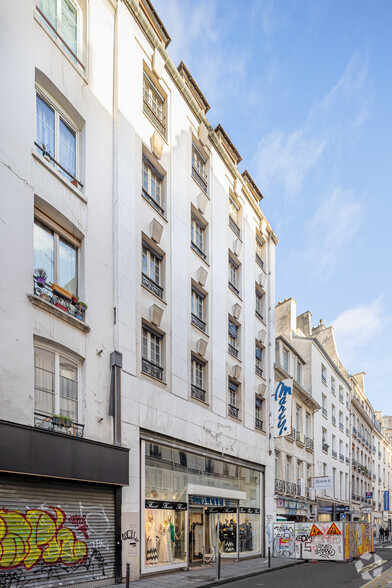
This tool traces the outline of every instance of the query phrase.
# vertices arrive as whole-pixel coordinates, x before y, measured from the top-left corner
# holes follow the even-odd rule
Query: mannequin
[[[164,520],[160,527],[160,532],[159,555],[159,559],[160,563],[166,563],[172,561],[171,545],[170,536],[170,529],[168,521]]]
[[[156,564],[158,560],[158,557],[156,545],[156,536],[155,525],[152,514],[150,514],[147,521],[145,525],[146,549],[146,564]]]
[[[170,547],[171,561],[173,558],[173,554],[175,550],[175,542],[177,538],[175,534],[175,528],[173,523],[172,522],[170,514],[168,517],[169,528],[170,530],[170,539],[169,543]]]

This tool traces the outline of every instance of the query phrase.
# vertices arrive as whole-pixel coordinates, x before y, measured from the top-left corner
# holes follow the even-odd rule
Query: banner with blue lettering
[[[389,511],[390,509],[390,500],[389,491],[384,491],[384,511]]]
[[[274,409],[274,438],[290,435],[292,427],[292,402],[293,396],[292,392],[293,388],[293,378],[289,378],[276,384],[275,392],[273,397]]]

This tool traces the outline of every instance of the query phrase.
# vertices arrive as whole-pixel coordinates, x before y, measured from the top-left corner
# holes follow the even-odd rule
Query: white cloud
[[[342,312],[332,323],[335,331],[336,338],[339,344],[339,347],[342,353],[350,353],[352,356],[358,348],[369,345],[372,340],[380,335],[385,326],[385,312],[383,306],[383,297],[381,296],[366,304],[360,305]]]
[[[309,244],[303,257],[311,262],[313,266],[312,272],[319,278],[326,280],[334,270],[338,262],[344,261],[346,254],[346,249],[350,242],[358,231],[362,223],[363,213],[361,205],[354,197],[352,192],[337,187],[331,195],[322,202],[307,225]]]

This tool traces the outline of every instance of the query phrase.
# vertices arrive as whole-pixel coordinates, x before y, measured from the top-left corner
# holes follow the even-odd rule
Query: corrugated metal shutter
[[[115,505],[113,488],[92,484],[63,482],[18,476],[0,476],[0,585],[9,588],[43,586],[47,588],[70,585],[99,587],[114,584],[115,566]]]

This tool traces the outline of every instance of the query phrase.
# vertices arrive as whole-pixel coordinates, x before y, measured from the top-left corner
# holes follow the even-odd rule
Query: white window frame
[[[196,387],[205,392],[207,392],[206,387],[206,362],[200,360],[192,355],[191,364],[191,385]]]
[[[75,10],[76,12],[76,54],[70,47],[69,50],[65,44],[68,42],[64,39],[61,28],[62,16],[62,4],[64,0],[57,0],[56,26],[52,25],[56,32],[53,31],[51,27],[50,28],[44,19],[44,22],[50,32],[58,41],[60,45],[72,61],[75,62],[75,55],[77,59],[77,63],[84,69],[86,69],[82,62],[83,61],[84,45],[83,41],[84,19],[83,11],[77,3],[71,0],[68,0]],[[37,4],[41,11],[50,22],[49,17],[39,5],[40,3],[38,0]]]
[[[208,190],[207,160],[193,142],[192,144],[192,176],[203,192],[207,194]]]
[[[192,213],[191,220],[191,245],[202,258],[206,260],[205,239],[205,234],[206,228],[204,224]]]
[[[163,335],[155,331],[154,329],[143,323],[142,328],[141,356],[142,358],[142,373],[146,373],[163,382],[164,372],[163,343]],[[154,367],[159,369],[158,371],[161,375],[160,379],[147,371],[143,370],[143,360],[144,360]],[[152,353],[152,343],[156,346],[159,351],[159,361],[156,360],[156,352]],[[146,345],[145,342],[145,337],[146,339]]]
[[[165,214],[164,192],[164,177],[154,166],[147,157],[143,155],[142,158],[142,193],[144,197],[159,213],[163,215]],[[155,184],[155,198],[153,195],[153,181]],[[144,184],[145,176],[147,176],[147,189]],[[158,186],[159,188],[159,198],[158,196]]]
[[[327,382],[327,368],[322,363],[321,365],[321,380],[325,385]]]
[[[142,275],[146,276],[146,277],[161,289],[163,295],[162,264],[163,260],[161,255],[155,251],[143,240],[142,243]],[[155,272],[154,273],[154,277],[151,277],[150,272],[151,262],[153,262],[155,268],[158,268],[158,281],[156,281]],[[143,270],[143,259],[146,254],[147,261],[147,274]]]
[[[302,364],[298,359],[297,361],[297,369],[296,380],[299,385],[301,385],[302,379]]]
[[[264,295],[256,286],[255,291],[255,313],[257,317],[264,321],[263,312],[262,313],[263,299]]]
[[[240,326],[235,323],[234,321],[229,318],[228,321],[228,339],[229,343],[232,347],[238,351],[239,349],[239,341],[238,343],[239,337],[239,332]],[[234,337],[230,334],[230,325],[234,325],[236,327],[237,331],[237,335],[238,336]]]
[[[81,397],[80,399],[81,376],[81,363],[72,355],[62,350],[60,351],[56,347],[38,342],[34,342],[34,353],[36,348],[49,352],[54,354],[54,388],[53,392],[54,398],[54,413],[48,413],[36,407],[34,402],[34,412],[50,415],[57,415],[61,414],[60,405],[60,356],[76,365],[77,369],[77,411],[76,421],[72,420],[80,425]],[[35,395],[36,383],[34,375],[34,397]],[[36,367],[34,363],[34,371]]]
[[[205,323],[204,314],[204,306],[205,296],[198,290],[192,285],[191,296],[191,311],[194,316],[200,320]]]
[[[48,107],[54,111],[54,136],[55,152],[54,154],[50,153],[51,158],[50,162],[62,175],[65,179],[71,182],[70,178],[68,177],[73,175],[63,171],[59,166],[60,151],[59,147],[60,141],[60,119],[62,119],[63,123],[71,129],[75,134],[75,174],[74,178],[78,183],[76,187],[79,189],[84,189],[80,181],[80,131],[63,110],[58,103],[53,100],[44,90],[37,85],[35,87],[36,93],[36,97],[39,97]],[[39,154],[43,155],[44,152],[43,145],[39,145],[38,141],[38,137],[36,137],[36,142],[39,146],[37,150]],[[36,106],[35,118],[35,122],[37,122],[38,111]]]
[[[283,370],[287,373],[289,373],[290,365],[290,354],[288,350],[284,347],[283,348],[283,360],[282,358],[283,366],[282,364]]]
[[[240,292],[239,283],[239,266],[229,255],[228,263],[229,267],[228,278],[229,286],[233,287],[238,296]]]
[[[153,125],[164,138],[166,138],[167,127],[166,110],[166,99],[158,89],[147,73],[143,70],[143,111]]]
[[[230,218],[234,221],[236,225],[240,228],[240,207],[230,195],[229,200],[229,214]]]

